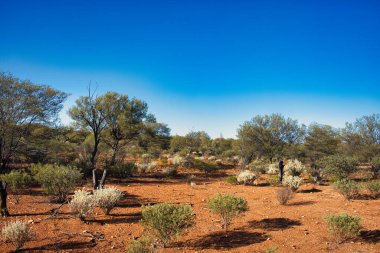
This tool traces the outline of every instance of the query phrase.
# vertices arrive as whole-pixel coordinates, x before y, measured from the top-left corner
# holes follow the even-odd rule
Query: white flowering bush
[[[305,167],[299,160],[295,159],[293,160],[289,160],[285,166],[284,167],[284,171],[285,175],[290,176],[297,176],[297,177],[301,175],[301,174],[305,169]]]
[[[94,191],[94,196],[93,194],[95,204],[102,209],[105,214],[108,215],[112,209],[116,206],[117,202],[123,197],[123,193],[118,189],[114,187],[106,187],[108,188],[99,189]]]
[[[246,184],[251,183],[256,179],[256,175],[251,171],[247,170],[240,172],[237,177],[238,184],[239,183],[241,183]]]
[[[84,190],[76,190],[73,197],[69,203],[70,207],[73,212],[77,213],[80,219],[83,220],[92,213],[96,205],[95,199],[93,195],[89,192]]]
[[[285,176],[285,178],[283,180],[283,185],[290,187],[293,191],[296,191],[300,186],[303,182],[303,179],[297,176],[293,176],[287,175],[289,176]]]
[[[24,245],[28,241],[32,240],[35,235],[33,231],[32,231],[29,223],[25,221],[15,220],[17,221],[12,221],[6,224],[5,225],[2,230],[2,237],[5,242],[9,242],[15,245],[16,249],[16,251],[20,250]]]
[[[273,174],[271,175],[276,174],[280,173],[279,172],[279,169],[277,164],[273,163],[274,164],[269,164],[268,168],[267,169],[267,173],[269,174]]]

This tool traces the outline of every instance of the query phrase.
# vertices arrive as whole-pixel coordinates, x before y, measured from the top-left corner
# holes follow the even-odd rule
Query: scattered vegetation
[[[70,207],[73,212],[78,214],[80,220],[84,221],[86,217],[88,217],[93,211],[96,205],[96,201],[94,195],[93,196],[90,192],[83,190],[76,190],[70,202],[69,203]]]
[[[303,182],[303,179],[298,176],[294,176],[288,175],[289,176],[285,176],[283,180],[283,185],[287,186],[294,191],[297,191],[299,187],[300,187]]]
[[[82,177],[81,172],[77,168],[60,165],[49,165],[51,164],[43,165],[38,164],[31,167],[32,172],[34,175],[35,180],[39,182],[42,186],[45,192],[50,195],[57,197],[59,202],[64,202],[66,199],[69,193],[73,191],[75,187],[78,182]]]
[[[130,243],[128,248],[127,253],[153,253],[154,251],[154,247],[153,249],[152,244],[149,239],[144,238],[140,238],[136,240],[134,240]]]
[[[370,181],[372,182],[368,182],[364,184],[364,186],[369,192],[372,196],[377,197],[379,194],[380,196],[380,181]]]
[[[360,191],[360,185],[354,181],[352,180],[344,179],[336,181],[333,186],[335,190],[336,190],[348,200],[358,196],[358,195]]]
[[[342,242],[358,235],[360,230],[362,229],[360,217],[355,216],[351,216],[344,212],[338,215],[330,214],[325,217],[325,222],[327,223],[330,234],[333,238],[340,242]]]
[[[17,221],[11,221],[5,224],[5,225],[2,229],[2,237],[5,242],[9,242],[11,243],[16,247],[16,251],[20,250],[25,244],[27,242],[33,239],[35,235],[33,231],[32,232],[31,227],[29,223],[25,221],[15,220]]]
[[[163,173],[165,177],[171,178],[175,177],[178,173],[177,169],[174,167],[169,167],[164,169],[163,168]]]
[[[16,204],[18,204],[20,199],[20,194],[28,188],[32,182],[32,178],[28,173],[20,171],[11,171],[10,173],[6,174],[0,176],[0,181],[5,181],[10,189],[12,193],[16,194],[15,195]]]
[[[252,183],[253,183],[256,178],[256,176],[252,171],[246,170],[241,172],[240,172],[237,177],[237,179],[238,183],[246,185]]]
[[[233,196],[228,194],[219,194],[209,200],[208,204],[208,208],[214,213],[220,215],[220,216],[222,220],[222,228],[223,228],[227,231],[229,226],[231,223],[232,219],[239,215],[240,214],[248,210],[248,205],[246,200],[242,198]]]
[[[142,223],[149,233],[151,233],[154,237],[159,239],[163,244],[165,248],[171,240],[175,237],[179,236],[186,229],[194,225],[194,215],[192,209],[190,205],[177,205],[165,203],[148,206],[143,206],[142,211]]]
[[[355,159],[351,157],[340,155],[333,155],[331,156],[327,156],[322,158],[317,161],[317,166],[321,167],[322,169],[322,173],[325,175],[332,177],[336,177],[338,180],[347,178],[348,176],[357,170],[358,161]]]
[[[136,165],[133,163],[120,163],[107,167],[107,172],[109,176],[117,178],[126,178],[132,176],[133,174],[136,170]]]
[[[305,167],[301,162],[296,159],[295,160],[291,160],[287,161],[286,165],[284,167],[284,172],[285,176],[299,177],[305,169]]]
[[[230,184],[234,185],[238,184],[238,181],[236,176],[228,176],[225,181]]]

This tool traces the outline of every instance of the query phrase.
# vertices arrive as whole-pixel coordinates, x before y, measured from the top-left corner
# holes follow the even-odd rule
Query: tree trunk
[[[106,177],[107,173],[107,170],[104,170],[100,181],[99,182],[99,177],[100,175],[98,173],[99,170],[95,169],[93,169],[93,184],[94,190],[101,189],[104,187]]]
[[[96,170],[96,157],[98,150],[99,141],[97,137],[95,137],[95,139],[94,148],[92,152],[90,162],[91,160],[91,164],[94,170],[95,168]]]
[[[9,214],[7,206],[7,183],[2,181],[0,183],[0,199],[1,203],[0,204],[0,208],[1,216],[5,217],[8,216],[9,216]]]

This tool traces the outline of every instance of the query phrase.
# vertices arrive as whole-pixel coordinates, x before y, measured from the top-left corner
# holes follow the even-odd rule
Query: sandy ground
[[[257,186],[230,185],[224,182],[226,173],[206,177],[198,174],[195,180],[197,186],[190,186],[187,182],[187,174],[175,179],[169,179],[150,176],[129,178],[121,181],[111,180],[110,184],[126,192],[125,199],[107,216],[100,213],[84,224],[72,214],[67,206],[62,207],[57,216],[52,217],[49,211],[60,205],[49,203],[49,198],[38,188],[32,189],[27,195],[23,195],[19,204],[14,204],[14,196],[9,196],[9,207],[12,217],[0,219],[0,228],[7,220],[22,219],[31,222],[37,238],[25,245],[24,252],[125,252],[130,241],[141,236],[144,228],[138,223],[141,218],[141,205],[165,202],[176,203],[191,203],[196,215],[196,225],[189,230],[187,234],[172,243],[171,247],[159,250],[159,252],[218,252],[222,251],[239,252],[264,252],[269,248],[276,248],[278,252],[380,252],[380,200],[359,200],[347,201],[329,186],[318,186],[318,191],[310,191],[311,185],[303,186],[287,206],[278,205],[275,195],[276,187],[264,184]],[[217,193],[228,193],[245,198],[249,205],[249,211],[234,220],[227,234],[220,227],[220,219],[207,209],[207,200]],[[338,213],[343,211],[361,216],[364,229],[359,237],[340,244],[333,242],[329,236],[323,217],[328,213]],[[0,252],[12,252],[14,248],[12,244],[0,242]],[[229,170],[227,174],[233,174],[234,170]]]

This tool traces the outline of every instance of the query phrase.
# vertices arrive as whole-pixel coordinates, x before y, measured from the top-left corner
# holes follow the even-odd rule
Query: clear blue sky
[[[167,123],[174,134],[184,134],[191,130],[205,130],[212,136],[234,137],[239,125],[257,114],[277,112],[296,119],[305,124],[315,121],[340,127],[360,116],[379,112],[380,104],[380,1],[303,1],[266,0],[258,1],[126,1],[49,1],[10,1],[0,0],[0,70],[8,71],[21,78],[27,78],[34,82],[47,84],[72,94],[66,103],[61,116],[63,122],[68,123],[67,110],[76,98],[85,94],[90,81],[97,84],[99,93],[111,90],[144,99],[159,121]]]

